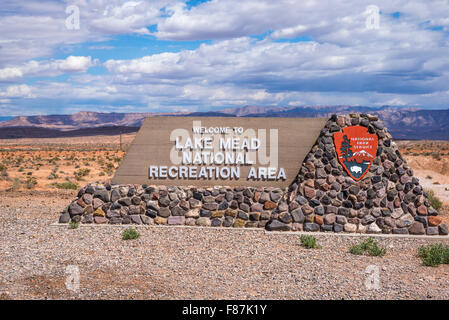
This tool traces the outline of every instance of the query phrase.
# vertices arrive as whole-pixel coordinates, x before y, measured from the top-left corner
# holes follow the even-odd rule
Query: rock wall
[[[92,183],[81,189],[77,196],[61,215],[59,222],[64,223],[71,221],[84,223],[113,224],[157,224],[224,227],[257,227],[275,230],[375,233],[448,235],[448,228],[441,221],[436,210],[432,208],[417,178],[413,176],[413,171],[401,156],[391,136],[377,116],[357,114],[342,116],[332,116],[326,124],[312,149],[305,159],[295,180],[288,189],[243,187],[237,188],[216,186],[210,188],[133,185],[116,185]],[[338,161],[332,135],[353,124],[367,127],[369,132],[377,134],[378,138],[377,154],[368,172],[360,181],[356,181],[349,176]]]

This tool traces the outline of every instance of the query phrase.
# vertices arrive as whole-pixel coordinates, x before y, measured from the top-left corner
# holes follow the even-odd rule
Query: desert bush
[[[20,189],[21,185],[22,185],[22,181],[18,178],[14,178],[12,183],[11,190],[16,190]]]
[[[437,244],[422,246],[418,249],[418,255],[421,259],[424,266],[437,266],[441,264],[449,264],[449,245],[445,245],[441,244]]]
[[[79,181],[80,180],[84,177],[88,175],[89,174],[91,170],[88,168],[82,168],[84,169],[80,169],[74,172],[74,175],[75,179]]]
[[[78,185],[76,183],[68,181],[62,183],[58,183],[52,184],[58,189],[74,190],[78,190]]]
[[[71,221],[69,224],[69,228],[72,229],[77,229],[79,227],[79,223],[77,222]]]
[[[59,177],[57,173],[53,172],[51,172],[49,176],[47,178],[50,180],[58,179]]]
[[[109,162],[109,163],[106,164],[106,168],[104,170],[108,175],[112,174],[115,169],[115,168],[114,164]]]
[[[317,240],[314,236],[308,235],[303,235],[300,237],[301,245],[302,246],[308,249],[320,249],[321,247],[321,246],[317,244]]]
[[[26,181],[25,182],[25,186],[27,189],[31,189],[35,187],[37,184],[37,179],[34,177],[27,177]]]
[[[8,180],[8,176],[9,176],[7,171],[7,167],[5,165],[1,164],[0,165],[0,180]]]
[[[351,246],[349,250],[350,253],[356,255],[362,255],[366,253],[371,256],[381,256],[385,255],[387,249],[379,247],[378,242],[374,238],[370,237],[362,242],[362,243]]]
[[[139,238],[140,234],[139,233],[136,229],[132,228],[127,228],[129,229],[125,229],[122,234],[122,239],[124,240],[128,240],[135,239]]]
[[[435,160],[440,161],[441,159],[441,157],[439,153],[432,153],[432,156]]]
[[[433,190],[425,190],[427,197],[431,205],[435,210],[439,211],[440,208],[441,210],[442,205],[442,201],[436,196]]]

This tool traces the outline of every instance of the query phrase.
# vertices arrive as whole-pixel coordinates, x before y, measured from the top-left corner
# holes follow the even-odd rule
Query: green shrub
[[[79,223],[77,222],[71,221],[69,224],[69,228],[72,229],[77,229],[79,227]]]
[[[310,235],[303,235],[300,237],[301,245],[302,246],[308,249],[316,249],[314,248],[320,249],[321,247],[321,246],[317,244],[317,241],[315,237]]]
[[[27,189],[31,189],[35,187],[37,184],[37,179],[34,177],[28,176],[25,182],[25,186]]]
[[[427,197],[431,205],[435,210],[439,211],[439,210],[442,206],[442,202],[435,194],[433,190],[425,190]]]
[[[78,185],[76,183],[68,181],[61,183],[57,183],[53,184],[57,189],[78,190]]]
[[[53,172],[52,171],[48,177],[46,178],[50,180],[58,179],[59,177],[57,173]]]
[[[8,180],[8,176],[9,176],[7,171],[5,168],[4,170],[0,170],[0,179],[3,180]]]
[[[75,179],[79,181],[80,180],[84,177],[88,175],[89,174],[91,170],[88,168],[82,168],[84,169],[79,169],[79,170],[74,172],[74,175]]]
[[[132,228],[127,228],[129,229],[124,230],[122,234],[122,239],[125,240],[135,239],[139,238],[140,234],[139,233],[136,229]]]
[[[440,161],[441,159],[441,157],[439,153],[432,153],[432,156],[435,160]]]
[[[418,251],[418,255],[421,259],[424,266],[437,266],[441,264],[449,264],[449,247],[447,244],[446,246],[440,243],[441,244],[436,244],[425,246],[421,246]]]
[[[379,247],[378,242],[374,238],[370,237],[362,242],[362,243],[351,246],[349,250],[350,253],[356,255],[362,255],[366,253],[371,256],[384,256],[386,253],[386,249],[384,248]]]
[[[12,190],[16,190],[20,189],[21,185],[22,185],[22,181],[18,178],[14,178],[12,184],[11,188]]]
[[[104,170],[106,174],[110,175],[114,172],[115,168],[114,164],[109,162],[110,163],[106,163],[106,168]]]

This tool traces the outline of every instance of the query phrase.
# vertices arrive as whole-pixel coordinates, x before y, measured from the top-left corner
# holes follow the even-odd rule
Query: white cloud
[[[70,56],[65,59],[36,61],[32,60],[20,66],[10,67],[0,69],[0,81],[11,81],[18,80],[25,76],[36,76],[40,77],[45,76],[54,76],[66,73],[75,73],[86,72],[90,67],[95,66],[98,62],[97,60],[93,60],[90,56],[86,57],[82,56]]]
[[[86,57],[82,56],[70,56],[63,60],[57,62],[58,66],[57,68],[61,71],[64,72],[83,72],[87,71],[88,68],[94,66],[95,63],[92,60],[90,56]]]
[[[35,97],[33,96],[31,88],[27,85],[22,84],[24,85],[14,85],[6,87],[6,90],[0,91],[0,97],[11,98],[30,98]]]
[[[2,80],[6,80],[18,78],[22,77],[23,73],[22,72],[19,68],[13,67],[15,68],[6,68],[0,69],[0,81]]]

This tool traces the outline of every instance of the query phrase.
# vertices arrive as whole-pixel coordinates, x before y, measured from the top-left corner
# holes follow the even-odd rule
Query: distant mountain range
[[[108,133],[123,131],[127,127],[136,131],[146,117],[169,116],[196,116],[200,117],[207,116],[248,117],[281,117],[294,118],[298,117],[327,118],[334,114],[363,113],[377,114],[383,120],[395,139],[412,139],[449,140],[449,110],[427,110],[416,108],[402,108],[386,106],[376,108],[361,106],[349,106],[340,105],[336,106],[307,106],[275,107],[247,106],[239,108],[229,108],[212,111],[190,113],[186,112],[170,113],[103,113],[82,111],[71,115],[19,116],[0,123],[0,138],[16,138],[22,135],[39,135],[38,131],[47,136],[59,135],[50,131],[54,130],[65,131],[64,136],[70,135],[69,131],[73,131],[78,135],[88,130],[78,130],[83,129],[107,127],[120,127],[120,129],[109,129]],[[27,130],[17,131],[17,128],[38,128],[46,130]],[[12,135],[11,127],[16,127],[15,134]]]

